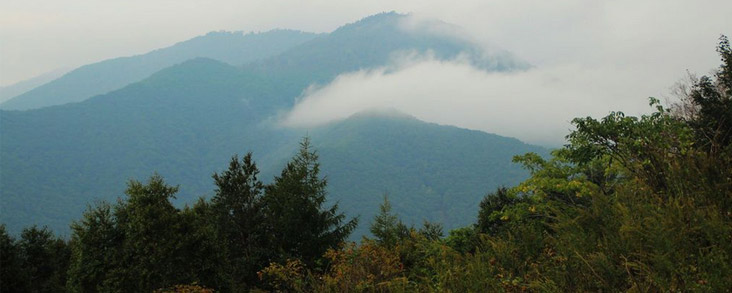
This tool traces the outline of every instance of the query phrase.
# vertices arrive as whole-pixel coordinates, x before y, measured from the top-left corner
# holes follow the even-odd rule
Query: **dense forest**
[[[574,119],[575,130],[567,136],[567,145],[552,152],[550,159],[531,153],[513,158],[531,173],[530,178],[511,188],[499,188],[483,198],[475,224],[443,234],[440,224],[427,222],[420,227],[407,226],[393,213],[386,194],[378,214],[372,219],[347,219],[336,206],[326,204],[327,182],[320,174],[318,155],[305,137],[298,152],[270,184],[263,184],[251,154],[232,158],[227,170],[213,175],[215,195],[179,210],[170,203],[177,190],[155,174],[147,182],[129,181],[125,197],[114,203],[99,202],[89,206],[82,218],[72,223],[72,239],[58,239],[47,228],[27,227],[16,239],[0,228],[1,292],[198,292],[285,291],[289,292],[412,291],[466,292],[519,291],[688,291],[721,292],[732,289],[732,51],[726,37],[722,37],[718,49],[723,62],[714,76],[703,76],[682,88],[680,100],[665,107],[651,97],[652,113],[633,118],[617,111],[599,120],[591,117]],[[359,220],[369,226],[372,236],[363,238],[358,244],[345,241]]]

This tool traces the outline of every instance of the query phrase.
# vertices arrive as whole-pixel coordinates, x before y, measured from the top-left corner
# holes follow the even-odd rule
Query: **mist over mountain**
[[[9,1],[0,3],[0,292],[677,292],[730,292],[732,281],[732,51],[730,40],[732,1],[653,0],[649,1],[292,1]],[[40,75],[62,67],[67,71]]]
[[[317,34],[288,30],[274,30],[266,32],[258,33],[226,32],[214,32],[140,55],[116,58],[82,66],[56,79],[1,103],[0,108],[6,110],[25,110],[82,101],[88,98],[121,88],[131,83],[139,81],[162,69],[193,58],[202,57],[214,59],[234,65],[239,65],[276,55],[292,47],[315,38]]]
[[[491,51],[457,33],[453,34],[445,32],[445,30],[458,30],[452,26],[441,22],[433,22],[428,26],[418,26],[413,24],[413,17],[406,15],[401,15],[393,12],[379,14],[365,18],[357,22],[343,26],[324,37],[319,38],[287,51],[276,57],[258,62],[258,69],[266,72],[277,71],[289,66],[291,74],[309,74],[315,83],[327,83],[337,74],[390,65],[408,55],[432,54],[437,60],[452,60],[458,58],[467,58],[473,66],[489,71],[506,71],[528,69],[529,65],[504,51]],[[308,70],[303,73],[296,70]]]
[[[428,123],[400,114],[358,114],[347,119],[314,127],[284,127],[280,122],[282,115],[290,110],[309,88],[329,82],[346,72],[389,66],[406,54],[429,54],[439,61],[461,58],[485,71],[525,69],[527,65],[505,53],[488,55],[466,39],[402,26],[407,16],[386,12],[345,26],[330,34],[317,36],[292,32],[296,40],[311,38],[276,55],[238,66],[226,63],[247,58],[233,56],[224,62],[208,58],[195,58],[163,69],[138,82],[79,102],[25,111],[0,111],[1,196],[4,202],[0,218],[12,232],[31,224],[47,225],[56,231],[67,232],[70,221],[78,218],[86,205],[98,200],[112,200],[121,195],[127,180],[145,178],[156,172],[181,188],[177,198],[179,204],[192,202],[196,197],[210,195],[214,187],[210,175],[223,169],[232,155],[252,151],[266,181],[270,180],[294,152],[303,136],[310,135],[322,158],[323,171],[329,178],[329,199],[340,204],[350,216],[362,215],[363,223],[355,235],[362,236],[384,193],[388,193],[397,211],[403,214],[405,222],[419,224],[424,220],[441,221],[449,228],[465,225],[474,219],[479,198],[497,186],[515,184],[528,174],[510,162],[511,157],[529,151],[545,153],[543,148],[527,145],[515,139],[474,131]],[[80,75],[80,84],[94,83]],[[130,58],[107,61],[110,65]]]
[[[16,83],[0,87],[0,108],[2,103],[10,99],[26,92],[37,87],[47,83],[61,76],[67,72],[67,69],[57,69],[26,80],[21,81]]]

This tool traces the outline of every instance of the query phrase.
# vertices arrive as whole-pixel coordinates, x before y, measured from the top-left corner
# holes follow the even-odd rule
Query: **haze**
[[[461,61],[439,62],[427,56],[416,56],[406,62],[395,59],[395,71],[380,69],[345,74],[329,85],[319,85],[302,95],[301,102],[284,120],[288,125],[313,125],[339,119],[366,108],[392,107],[428,121],[488,131],[546,145],[562,144],[561,137],[570,128],[569,121],[577,115],[603,115],[612,110],[620,110],[633,114],[647,111],[647,96],[666,97],[674,84],[688,72],[706,74],[720,63],[713,49],[721,33],[730,35],[732,2],[724,1],[461,1],[459,5],[446,1],[220,1],[214,3],[202,1],[10,1],[0,3],[0,85],[9,85],[60,68],[70,68],[110,58],[139,54],[215,30],[262,31],[277,28],[288,28],[314,32],[330,32],[339,26],[382,11],[412,13],[416,19],[434,18],[463,27],[464,35],[488,48],[502,48],[534,66],[528,71],[505,73],[485,73]],[[325,113],[313,118],[313,113]]]

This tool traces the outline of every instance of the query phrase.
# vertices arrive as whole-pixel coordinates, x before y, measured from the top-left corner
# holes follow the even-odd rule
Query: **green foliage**
[[[211,201],[211,205],[214,222],[214,229],[225,253],[224,259],[228,266],[227,271],[232,281],[232,290],[240,291],[254,284],[257,280],[256,272],[266,265],[269,252],[267,245],[267,238],[262,198],[264,186],[257,178],[259,171],[252,158],[252,154],[248,153],[240,162],[236,155],[231,159],[228,170],[220,174],[214,174],[213,178],[217,187]]]
[[[531,151],[543,155],[549,154],[544,149],[522,143],[517,140],[448,126],[425,123],[403,114],[399,115],[380,113],[361,113],[340,122],[315,130],[311,133],[321,155],[323,171],[329,178],[329,189],[345,213],[369,219],[375,217],[384,199],[377,194],[389,193],[389,200],[393,212],[398,212],[405,226],[421,225],[424,220],[443,224],[446,231],[471,224],[479,210],[477,203],[487,191],[502,185],[516,185],[529,176],[527,172],[510,160],[515,155]],[[360,225],[350,240],[357,241],[364,235],[369,235],[369,225]]]
[[[286,166],[282,171],[281,175],[275,177],[273,183],[267,186],[263,199],[264,203],[266,222],[268,226],[271,244],[268,248],[277,253],[279,261],[291,258],[299,258],[306,264],[310,266],[314,265],[328,248],[335,247],[346,239],[357,225],[357,218],[345,222],[346,216],[338,211],[338,205],[334,204],[329,208],[322,208],[326,201],[326,180],[320,177],[320,166],[317,153],[311,148],[310,141],[306,136],[301,143],[299,152]]]
[[[115,218],[125,240],[123,247],[123,252],[132,252],[123,254],[122,260],[124,267],[124,273],[120,273],[120,288],[133,288],[137,291],[151,291],[164,286],[178,283],[179,270],[185,261],[179,251],[183,239],[179,233],[182,223],[179,212],[169,201],[177,191],[177,187],[167,186],[159,175],[153,175],[146,185],[134,180],[129,183],[126,192],[128,196],[127,201],[119,202],[115,210]]]
[[[69,248],[67,242],[62,239],[55,237],[49,229],[45,227],[41,229],[35,226],[24,229],[19,240],[16,240],[7,233],[4,225],[0,225],[0,291],[5,292],[59,292],[64,290],[69,262]]]
[[[240,291],[265,289],[282,292],[474,292],[561,291],[724,292],[732,288],[732,152],[726,124],[732,117],[729,111],[730,48],[723,36],[718,49],[724,62],[715,78],[698,79],[680,109],[692,109],[688,112],[672,112],[651,98],[654,113],[633,118],[617,111],[599,120],[591,117],[574,119],[575,130],[567,138],[569,143],[546,158],[533,152],[513,158],[532,174],[528,179],[511,188],[500,188],[483,198],[475,225],[453,230],[443,239],[442,226],[428,221],[419,230],[402,222],[385,196],[370,229],[376,239],[364,238],[359,245],[344,242],[356,226],[356,218],[348,221],[336,204],[327,209],[327,182],[320,174],[319,157],[305,137],[298,151],[272,183],[264,186],[258,179],[259,170],[248,153],[241,161],[233,156],[227,171],[212,176],[217,187],[210,202],[204,199],[181,210],[170,203],[179,188],[167,185],[158,174],[145,183],[129,181],[125,198],[112,205],[103,202],[87,209],[81,220],[72,224],[71,252],[66,242],[53,236],[48,229],[27,228],[16,241],[0,224],[0,285],[3,291],[61,291],[82,292],[121,292],[134,291],[183,292]]]
[[[731,286],[732,222],[729,212],[732,195],[730,149],[723,124],[730,118],[723,79],[729,73],[729,66],[724,63],[715,80],[702,78],[692,87],[691,98],[684,101],[692,104],[679,108],[695,110],[680,116],[659,105],[657,100],[651,99],[655,113],[632,118],[616,111],[599,120],[590,117],[574,119],[577,129],[568,136],[569,144],[554,153],[549,161],[531,153],[515,159],[523,163],[532,174],[530,178],[514,188],[499,191],[486,197],[481,205],[478,222],[482,235],[474,253],[452,263],[447,270],[460,268],[462,278],[444,278],[440,286],[465,291],[478,285],[495,290],[579,291],[724,291]],[[718,51],[723,55],[730,50],[723,37]],[[451,242],[456,248],[464,237],[454,236]]]
[[[495,191],[497,192],[486,195],[480,204],[480,208],[478,216],[477,229],[480,233],[493,234],[497,234],[500,230],[507,218],[503,213],[505,208],[519,203],[521,199],[509,194],[506,188],[500,188]]]
[[[706,76],[702,76],[693,86],[689,94],[686,100],[694,105],[690,108],[694,109],[687,118],[690,125],[695,132],[699,144],[703,147],[708,148],[710,153],[717,153],[721,152],[732,143],[732,100],[732,49],[726,36],[721,36],[719,45],[717,50],[720,55],[723,62],[716,74],[716,79]]]
[[[69,251],[67,243],[63,239],[55,238],[52,232],[47,228],[40,229],[34,226],[22,231],[18,246],[20,249],[23,262],[22,269],[27,275],[29,284],[28,288],[30,292],[45,292],[62,291],[66,282],[66,274],[69,264]]]
[[[399,220],[397,215],[391,212],[391,205],[386,194],[384,196],[384,202],[380,205],[379,210],[380,210],[379,214],[374,217],[369,229],[377,242],[381,245],[389,247],[396,245],[398,241],[408,236],[409,234],[409,228]]]
[[[149,291],[174,285],[195,282],[202,282],[223,287],[223,281],[216,263],[223,259],[217,256],[217,248],[207,225],[207,208],[205,203],[198,203],[192,209],[188,208],[181,211],[173,206],[170,201],[177,191],[177,187],[167,185],[159,175],[153,175],[146,184],[134,180],[130,181],[126,190],[127,198],[121,199],[114,205],[103,203],[88,209],[81,221],[73,223],[71,266],[69,270],[68,290],[75,292],[118,291]]]
[[[472,226],[468,226],[466,227],[450,230],[448,235],[445,240],[445,244],[457,252],[464,254],[469,253],[474,253],[476,248],[478,244],[478,236],[479,234],[476,227]]]
[[[422,226],[419,230],[420,235],[426,239],[432,241],[441,239],[444,235],[443,228],[442,224],[438,223],[428,222],[430,221],[424,221]]]
[[[574,119],[577,129],[568,136],[568,145],[553,152],[549,160],[533,153],[515,157],[515,161],[523,164],[532,176],[513,188],[500,188],[482,199],[476,225],[452,230],[446,239],[441,240],[439,230],[428,225],[419,231],[405,226],[393,212],[386,198],[370,227],[375,240],[365,239],[359,245],[328,251],[334,269],[320,273],[303,267],[296,283],[307,289],[319,288],[323,291],[429,291],[452,292],[507,291],[654,291],[727,291],[732,285],[732,218],[730,214],[732,191],[732,152],[725,135],[698,135],[713,128],[703,121],[723,122],[730,117],[718,110],[722,104],[690,101],[698,113],[718,113],[693,116],[678,116],[651,99],[656,112],[633,118],[617,111],[599,120],[590,117]],[[718,80],[728,74],[723,65]],[[714,81],[716,91],[727,90]],[[704,81],[700,80],[696,87],[704,87]],[[388,277],[374,272],[389,272]],[[727,46],[723,38],[720,48]]]
[[[0,292],[11,292],[11,290],[23,291],[27,291],[27,281],[23,272],[23,269],[21,255],[17,242],[12,236],[7,233],[6,228],[4,224],[0,224]]]
[[[67,289],[73,292],[122,291],[182,290],[196,289],[175,284],[201,284],[205,288],[237,292],[249,290],[270,283],[256,274],[272,261],[301,260],[311,267],[321,264],[326,250],[336,247],[346,239],[356,224],[356,218],[344,223],[345,215],[337,212],[337,204],[327,209],[320,208],[326,201],[325,180],[319,177],[317,156],[305,138],[300,151],[271,185],[264,186],[257,178],[259,172],[250,152],[240,162],[236,155],[232,158],[226,171],[212,176],[217,187],[213,198],[209,201],[202,199],[192,206],[179,210],[170,203],[179,188],[166,184],[161,176],[153,175],[146,184],[133,180],[128,183],[127,197],[112,205],[103,202],[88,209],[81,220],[72,224],[72,250]]]
[[[117,226],[113,217],[112,208],[109,204],[103,202],[93,207],[88,207],[81,220],[76,222],[72,223],[71,258],[67,288],[73,292],[91,292],[104,291],[106,286],[105,282],[116,267],[121,266],[119,251],[124,236]]]

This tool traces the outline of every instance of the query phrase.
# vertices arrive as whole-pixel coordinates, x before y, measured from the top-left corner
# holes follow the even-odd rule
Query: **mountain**
[[[460,57],[467,58],[474,66],[489,71],[523,70],[529,68],[529,64],[516,58],[507,52],[498,50],[489,54],[483,47],[472,41],[455,35],[448,35],[440,33],[433,33],[432,30],[418,27],[412,28],[408,27],[409,17],[392,12],[374,15],[341,27],[326,36],[322,36],[286,51],[282,54],[271,58],[261,60],[249,65],[248,69],[265,75],[274,73],[310,83],[322,84],[330,82],[337,74],[383,66],[388,66],[410,56],[428,54],[439,60],[450,60]],[[447,24],[438,22],[435,26],[450,26]],[[297,88],[301,89],[303,85],[298,83]]]
[[[544,151],[513,139],[453,127],[430,124],[403,115],[363,114],[325,126],[308,130],[278,127],[277,116],[289,110],[304,90],[314,83],[326,82],[347,71],[388,65],[393,55],[403,51],[431,51],[439,58],[450,58],[475,49],[472,45],[456,39],[405,31],[396,26],[406,16],[390,13],[367,18],[293,47],[278,55],[238,67],[208,58],[195,58],[161,70],[143,80],[85,101],[25,111],[0,111],[0,199],[0,222],[7,223],[10,232],[31,224],[47,225],[58,232],[68,232],[68,224],[79,217],[86,205],[98,200],[112,200],[121,195],[129,178],[144,180],[156,171],[172,184],[179,184],[178,205],[213,192],[212,172],[224,170],[231,155],[252,151],[266,181],[278,173],[296,149],[301,137],[309,133],[320,150],[324,172],[329,176],[331,199],[338,202],[351,215],[363,215],[361,229],[366,226],[384,192],[389,192],[396,211],[403,211],[406,221],[419,224],[422,219],[443,221],[450,227],[472,221],[480,196],[497,186],[514,184],[528,175],[510,162],[512,156],[529,150]],[[372,46],[378,39],[399,41],[394,45]],[[519,66],[486,70],[521,70]],[[400,40],[413,34],[418,34],[407,43]],[[521,64],[507,59],[495,63]]]
[[[515,139],[476,131],[424,122],[410,116],[377,112],[357,114],[343,121],[310,131],[316,149],[320,152],[323,172],[328,178],[330,200],[339,202],[340,206],[348,215],[361,215],[361,224],[353,234],[362,235],[368,234],[368,227],[383,200],[383,195],[387,193],[393,209],[407,223],[419,225],[426,220],[443,224],[447,230],[468,225],[477,217],[478,205],[484,195],[499,186],[511,186],[518,183],[529,174],[511,161],[513,156],[530,152],[545,154],[545,149],[523,143]]]
[[[14,97],[24,93],[30,90],[53,80],[65,74],[68,70],[64,69],[57,69],[26,80],[21,81],[16,83],[1,87],[0,88],[0,105],[4,102]]]
[[[289,30],[274,30],[262,33],[222,32],[213,32],[161,49],[140,55],[110,59],[80,67],[56,79],[1,103],[0,108],[6,110],[25,110],[82,101],[88,98],[121,88],[131,83],[139,81],[162,69],[196,57],[206,57],[222,61],[234,65],[240,65],[279,54],[292,47],[314,39],[318,34]]]

